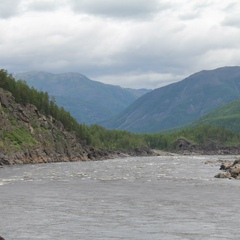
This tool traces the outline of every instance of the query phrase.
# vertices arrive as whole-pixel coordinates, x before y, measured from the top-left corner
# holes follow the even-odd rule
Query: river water
[[[7,240],[33,240],[37,239],[50,240],[94,240],[122,239],[133,240],[201,240],[238,239],[240,222],[239,213],[239,203],[240,181],[225,179],[217,179],[213,176],[219,172],[219,159],[235,159],[236,156],[161,156],[157,157],[139,157],[99,161],[26,165],[0,168],[0,235]],[[204,164],[210,159],[211,164]]]

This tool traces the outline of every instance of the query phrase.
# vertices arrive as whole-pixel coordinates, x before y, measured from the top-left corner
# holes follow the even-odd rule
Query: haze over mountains
[[[50,96],[54,96],[58,105],[63,107],[68,111],[77,119],[79,123],[93,124],[111,118],[123,110],[137,99],[137,98],[150,91],[146,89],[135,89],[123,88],[91,80],[85,76],[79,73],[69,73],[55,74],[46,72],[33,71],[13,75],[17,79],[25,80],[29,86],[32,86],[38,90],[48,92]]]
[[[179,82],[163,87],[157,89],[144,95],[138,99],[121,113],[103,124],[106,127],[112,129],[119,129],[142,133],[147,132],[151,133],[160,131],[166,129],[182,126],[191,122],[218,107],[236,99],[240,98],[240,67],[224,67],[213,70],[203,71],[194,74]]]
[[[203,70],[188,77],[179,82],[175,83],[156,89],[152,91],[144,89],[139,90],[122,88],[118,86],[114,86],[94,81],[79,73],[73,73],[55,74],[43,72],[29,72],[15,75],[16,79],[24,79],[31,86],[43,91],[47,91],[51,96],[55,96],[57,104],[64,107],[68,111],[81,123],[93,124],[97,123],[109,129],[119,129],[139,133],[152,133],[164,130],[183,126],[194,121],[215,109],[236,99],[240,98],[240,67],[223,67],[213,70]]]

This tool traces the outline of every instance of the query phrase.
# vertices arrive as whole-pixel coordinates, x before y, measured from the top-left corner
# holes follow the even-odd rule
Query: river
[[[137,157],[100,161],[76,162],[11,166],[0,169],[0,235],[7,240],[33,240],[37,239],[50,240],[60,239],[65,240],[106,240],[110,239],[145,240],[201,240],[238,239],[240,222],[239,213],[239,199],[240,181],[225,179],[217,179],[213,176],[219,172],[219,159],[235,159],[237,156],[160,156],[158,157]],[[210,164],[204,163],[210,160]]]

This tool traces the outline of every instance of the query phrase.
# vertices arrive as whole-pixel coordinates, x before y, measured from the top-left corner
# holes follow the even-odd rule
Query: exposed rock
[[[219,173],[213,177],[217,178],[231,178],[231,174],[228,172],[222,172],[220,173]]]
[[[225,172],[222,172],[216,175],[215,177],[218,178],[231,178],[240,179],[240,159],[235,160],[233,163],[228,162],[230,161],[224,162],[222,163],[220,167],[220,170],[222,170]]]
[[[229,169],[232,165],[232,163],[227,162],[223,162],[220,167],[220,170],[225,170]]]
[[[235,165],[240,164],[240,159],[236,159],[233,163],[233,165]]]
[[[175,142],[176,148],[176,150],[188,150],[192,149],[191,150],[195,148],[196,146],[192,143],[188,141],[185,139],[179,138],[181,139],[179,139]]]
[[[186,140],[182,138],[179,138],[173,145],[171,151],[171,152],[184,155],[239,155],[240,153],[240,146],[229,147],[217,145],[217,144],[212,142],[208,142],[203,145],[197,145]]]
[[[228,171],[231,175],[233,178],[237,178],[240,172],[240,164],[233,164],[229,169],[229,171]]]

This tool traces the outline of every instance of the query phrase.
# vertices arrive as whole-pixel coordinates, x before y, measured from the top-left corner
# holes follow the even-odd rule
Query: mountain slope
[[[22,104],[17,103],[12,93],[0,88],[0,165],[31,163],[57,162],[62,161],[75,161],[107,158],[111,158],[110,154],[107,152],[100,151],[87,145],[76,136],[75,132],[66,131],[62,123],[50,116],[46,116],[40,113],[34,105],[28,103]]]
[[[211,112],[195,121],[191,124],[188,126],[193,127],[194,127],[202,125],[209,125],[226,129],[236,133],[240,133],[240,99],[238,99],[219,107]]]
[[[198,72],[181,81],[155,90],[146,94],[138,99],[120,114],[103,124],[106,128],[122,129],[134,132],[157,132],[165,129],[172,128],[184,125],[193,121],[214,109],[220,106],[240,97],[240,67],[224,67],[219,69]]]
[[[139,97],[150,90],[140,89],[138,90],[119,87],[94,81],[79,73],[69,73],[55,74],[44,72],[33,71],[14,75],[15,78],[24,80],[31,86],[42,91],[47,91],[50,95],[55,97],[57,105],[65,107],[63,108],[69,111],[80,123],[93,124],[108,119],[120,112],[132,103]]]

